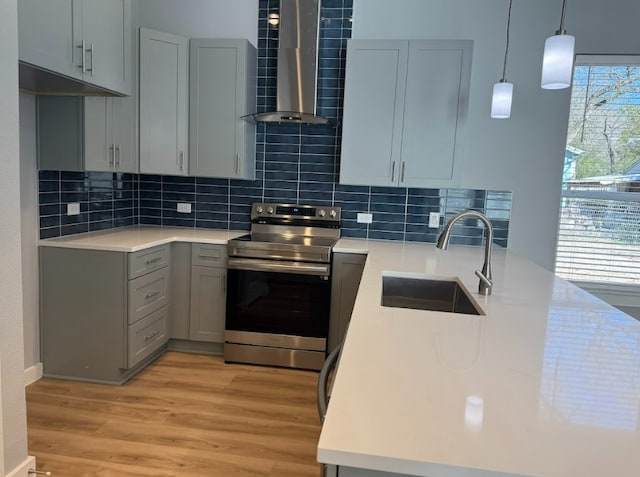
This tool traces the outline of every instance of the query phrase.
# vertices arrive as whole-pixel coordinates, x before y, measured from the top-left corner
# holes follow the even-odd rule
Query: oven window
[[[330,280],[326,277],[269,272],[228,269],[228,279],[226,330],[243,331],[326,338],[328,331],[330,304]]]

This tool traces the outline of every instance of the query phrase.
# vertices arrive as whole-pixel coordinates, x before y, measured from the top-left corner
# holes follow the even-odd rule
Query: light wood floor
[[[313,372],[240,365],[225,365],[221,357],[169,352],[125,385],[112,386],[43,379],[27,387],[29,453],[36,456],[39,469],[52,471],[54,477],[97,476],[171,476],[198,477],[273,476],[318,477],[320,469],[315,456],[320,427],[316,411],[315,392],[317,373]]]

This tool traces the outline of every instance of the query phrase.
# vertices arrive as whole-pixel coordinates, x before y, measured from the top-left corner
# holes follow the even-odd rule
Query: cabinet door
[[[255,57],[255,49],[245,40],[191,39],[190,54],[190,164],[190,175],[199,176],[254,179],[255,171],[255,149],[245,150],[246,135],[255,143],[255,127],[240,118],[249,113],[247,106],[248,102],[246,85],[249,80],[248,75],[255,75],[255,60],[249,60],[249,56]]]
[[[111,139],[114,145],[114,154],[115,170],[118,172],[126,172],[135,173],[138,169],[138,160],[135,135],[136,131],[136,126],[135,122],[136,114],[135,96],[118,98],[107,98],[110,105],[110,119]]]
[[[85,97],[84,103],[85,142],[84,163],[85,170],[92,171],[136,172],[136,160],[134,146],[134,99],[130,97],[117,98],[97,97]]]
[[[85,43],[85,81],[125,94],[131,93],[131,0],[82,0],[82,9],[83,39]]]
[[[224,342],[224,336],[226,301],[226,269],[200,266],[192,266],[191,289],[190,339],[195,341]]]
[[[458,177],[461,164],[456,158],[457,147],[460,143],[469,89],[472,41],[452,40],[427,40],[423,41],[410,41],[403,132],[402,137],[401,184],[410,187],[445,187],[453,185]]]
[[[348,43],[345,85],[345,95],[340,174],[340,183],[347,184],[374,185],[397,185],[399,175],[402,128],[408,51],[408,43],[404,41],[386,41],[352,40]]]
[[[19,60],[52,71],[76,78],[82,78],[81,63],[81,51],[74,42],[74,37],[81,37],[80,8],[80,1],[66,0],[19,0],[18,5],[19,39]]]
[[[187,158],[188,94],[188,38],[142,28],[140,28],[140,172],[173,175],[186,175],[188,170]]]
[[[110,128],[108,125],[111,119],[108,110],[109,99],[102,97],[86,97],[84,100],[84,118],[85,130],[84,169],[90,171],[112,171],[114,159],[114,146],[110,138]]]

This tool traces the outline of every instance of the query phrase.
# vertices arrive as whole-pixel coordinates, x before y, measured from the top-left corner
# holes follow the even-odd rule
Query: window
[[[640,286],[640,57],[577,57],[574,74],[567,142],[562,185],[562,202],[556,258],[556,273],[565,279],[608,286]]]

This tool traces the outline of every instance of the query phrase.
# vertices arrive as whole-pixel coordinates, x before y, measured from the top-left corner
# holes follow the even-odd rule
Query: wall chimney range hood
[[[330,122],[328,118],[316,115],[316,98],[318,55],[318,43],[320,8],[320,0],[280,0],[278,53],[277,62],[277,111],[248,115],[243,118],[251,121],[264,122],[314,124],[326,124]]]

